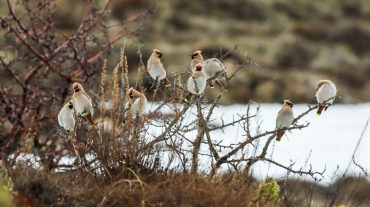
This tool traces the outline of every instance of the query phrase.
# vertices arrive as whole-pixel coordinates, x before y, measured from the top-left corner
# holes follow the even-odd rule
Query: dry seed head
[[[105,82],[104,82],[106,78],[107,68],[107,61],[105,58],[103,64],[101,71],[101,75],[100,88],[100,112],[101,116],[103,116],[105,112]]]

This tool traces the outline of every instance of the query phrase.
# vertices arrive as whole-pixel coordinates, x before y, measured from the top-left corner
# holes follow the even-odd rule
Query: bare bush
[[[137,117],[129,113],[130,99],[126,93],[130,86],[128,60],[122,47],[119,63],[112,69],[108,67],[108,60],[101,60],[113,44],[123,37],[136,35],[142,28],[140,21],[150,13],[150,9],[127,20],[115,31],[111,31],[103,22],[110,1],[100,10],[96,11],[91,0],[86,2],[83,20],[73,35],[65,36],[56,28],[53,13],[56,7],[53,1],[41,1],[36,2],[21,1],[17,6],[21,12],[15,12],[14,5],[8,0],[9,15],[0,17],[1,26],[6,32],[4,55],[0,57],[0,68],[2,73],[6,75],[8,83],[1,86],[0,91],[2,112],[0,112],[1,128],[1,146],[2,159],[10,171],[10,175],[17,176],[15,169],[25,170],[18,165],[26,153],[36,160],[28,166],[34,174],[34,168],[43,172],[67,173],[77,177],[79,183],[84,176],[96,181],[94,188],[107,183],[111,188],[125,183],[129,185],[129,189],[135,188],[144,192],[150,179],[165,174],[188,173],[193,175],[194,180],[204,182],[204,175],[215,182],[223,176],[222,168],[249,179],[252,167],[258,162],[267,162],[282,168],[291,173],[311,176],[317,180],[323,173],[308,169],[296,168],[292,165],[286,166],[268,156],[275,137],[276,129],[263,130],[254,130],[251,123],[257,119],[260,111],[259,105],[250,100],[246,108],[231,121],[221,119],[221,124],[214,124],[219,115],[215,111],[221,98],[228,92],[226,88],[219,86],[217,95],[211,103],[203,96],[193,96],[189,103],[183,101],[188,92],[183,87],[182,77],[188,75],[189,70],[184,70],[183,74],[176,74],[171,78],[172,86],[166,87],[156,80],[150,79],[146,72],[140,48],[138,54],[140,61],[138,77],[133,87],[145,94],[149,100],[156,100],[159,95],[162,100],[152,103],[150,112],[141,117]],[[76,129],[69,134],[56,126],[56,114],[63,102],[69,100],[69,87],[74,82],[83,82],[98,108],[96,116],[97,127],[90,127],[78,116]],[[238,142],[226,144],[212,135],[215,131],[225,129],[232,126],[241,126],[243,133]],[[243,61],[223,79],[225,87],[232,84],[241,70],[246,70],[250,64],[254,64],[250,57],[246,57]],[[306,111],[298,115],[287,130],[292,132],[306,128],[310,124],[301,121],[306,115],[316,109],[317,105],[309,105]],[[100,206],[104,206],[116,191],[112,191],[98,197]],[[148,80],[152,86],[144,86],[144,80]],[[46,173],[45,177],[51,180],[52,175]],[[112,205],[121,201],[109,200]],[[202,165],[202,158],[210,161]],[[224,57],[233,51],[220,55]]]
[[[113,28],[107,26],[104,21],[110,1],[108,1],[102,9],[94,8],[92,0],[86,2],[84,14],[80,24],[74,33],[70,35],[63,34],[57,27],[55,15],[57,7],[54,1],[13,1],[7,0],[8,14],[0,16],[0,23],[4,33],[4,37],[1,42],[2,48],[2,53],[0,57],[0,68],[3,78],[0,90],[1,102],[1,140],[0,144],[5,161],[7,155],[19,152],[20,143],[30,136],[36,143],[44,141],[40,137],[47,136],[53,128],[51,123],[55,123],[55,115],[60,103],[67,101],[70,84],[76,81],[87,83],[95,79],[95,75],[99,68],[102,56],[121,38],[138,35],[142,28],[141,22],[152,10],[145,11],[124,21],[120,26]]]

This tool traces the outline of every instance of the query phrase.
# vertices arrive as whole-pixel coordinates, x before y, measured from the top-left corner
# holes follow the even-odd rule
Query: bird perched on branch
[[[77,83],[74,83],[72,86],[74,92],[73,95],[72,101],[76,111],[78,115],[82,117],[87,121],[93,126],[95,126],[93,119],[94,110],[92,105],[92,101],[91,99],[84,90],[84,89],[81,84]]]
[[[129,110],[134,116],[135,114],[137,118],[138,117],[142,116],[145,111],[147,107],[148,103],[147,99],[143,93],[141,93],[133,88],[132,87],[128,89],[127,94],[130,98],[129,106]]]
[[[201,55],[202,51],[198,50],[196,50],[196,52],[195,50],[191,56],[192,60],[191,61],[191,69],[195,69],[195,67],[198,63],[202,63],[203,65],[204,60],[202,54]]]
[[[187,88],[190,93],[186,99],[186,101],[190,99],[193,94],[195,95],[199,95],[203,94],[207,83],[207,80],[206,75],[203,69],[203,67],[201,63],[198,63],[192,71],[193,71],[191,76],[188,80],[187,84]]]
[[[329,106],[329,105],[333,104],[337,91],[335,84],[329,80],[321,80],[317,82],[316,87],[316,98],[319,105],[318,107],[317,114],[320,115],[324,109],[327,110],[327,109]]]
[[[276,122],[276,140],[279,141],[280,141],[282,136],[284,135],[285,129],[286,128],[288,128],[292,123],[294,119],[293,114],[293,109],[292,111],[293,103],[289,100],[284,100],[284,102],[281,109],[279,111],[277,115]]]
[[[218,80],[222,77],[227,78],[226,70],[226,66],[218,59],[216,58],[211,58],[204,61],[203,57],[200,50],[196,50],[192,55],[191,67],[194,68],[197,63],[201,63],[203,64],[204,72],[206,73],[207,77],[207,82],[210,86],[212,89],[214,86],[214,82],[218,83],[222,88],[224,86]]]
[[[72,101],[69,101],[64,105],[58,114],[58,121],[59,125],[67,131],[73,131],[75,126],[74,109]]]
[[[161,62],[161,58],[163,55],[163,54],[160,50],[156,49],[153,49],[153,51],[147,63],[147,70],[148,72],[151,77],[152,78],[157,81],[163,81],[166,87],[171,86],[170,82],[166,76],[166,71],[164,68],[162,63]]]

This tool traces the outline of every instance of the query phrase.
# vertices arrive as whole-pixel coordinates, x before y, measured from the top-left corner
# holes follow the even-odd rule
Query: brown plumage
[[[148,103],[147,99],[143,93],[141,93],[133,88],[129,88],[131,89],[128,89],[127,93],[130,99],[130,102],[127,107],[131,107],[129,109],[132,114],[136,116],[142,116],[144,113],[147,107]]]
[[[93,126],[95,126],[93,119],[94,110],[92,105],[92,101],[91,99],[85,91],[81,84],[77,83],[73,83],[72,87],[74,91],[72,101],[76,111],[78,115],[82,117],[87,121]]]
[[[202,51],[198,50],[196,50],[196,52],[195,50],[191,56],[192,60],[191,61],[191,68],[192,70],[195,69],[196,65],[199,63],[203,63],[204,60],[202,54],[201,55]]]
[[[91,114],[86,115],[85,117],[83,117],[91,126],[95,127],[96,125],[94,121],[93,122],[93,118]]]
[[[171,86],[171,84],[167,77],[166,76],[166,71],[164,68],[162,62],[161,64],[161,59],[163,55],[163,54],[160,50],[156,49],[154,49],[153,52],[148,60],[147,65],[147,70],[150,76],[155,80],[162,81],[164,82],[166,87]]]
[[[293,103],[289,100],[284,100],[284,103],[278,113],[276,120],[276,130],[277,130],[275,134],[276,136],[276,140],[279,141],[280,141],[285,132],[285,128],[288,128],[292,123],[294,119],[293,114],[293,109],[292,111]]]
[[[325,108],[325,110],[332,104],[333,104],[335,97],[337,93],[337,90],[335,85],[332,81],[328,80],[321,80],[317,82],[316,87],[316,98],[319,105],[318,106],[317,115],[320,115]]]
[[[319,116],[326,107],[325,104],[319,104],[317,112],[317,113]]]
[[[276,137],[276,140],[279,141],[280,141],[282,136],[284,135],[285,131],[286,130],[280,130],[276,131],[276,135],[275,133]]]

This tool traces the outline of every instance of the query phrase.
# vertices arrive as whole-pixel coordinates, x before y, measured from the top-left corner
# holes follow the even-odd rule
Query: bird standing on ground
[[[317,114],[319,115],[322,113],[323,109],[328,110],[326,109],[330,106],[329,105],[333,104],[337,91],[335,84],[329,80],[321,80],[317,82],[316,87],[316,98],[319,105],[318,107]]]
[[[58,121],[59,125],[67,131],[73,131],[75,126],[74,109],[72,101],[69,101],[64,105],[58,114]]]
[[[203,71],[203,67],[201,63],[198,63],[193,71],[193,73],[189,79],[188,80],[187,84],[187,88],[190,93],[188,97],[187,96],[187,100],[190,99],[192,94],[196,95],[200,95],[203,94],[205,89],[207,80],[205,72]]]
[[[166,86],[170,86],[170,83],[166,76],[166,71],[164,68],[162,63],[161,62],[161,58],[163,55],[163,54],[160,50],[156,49],[154,49],[147,63],[147,70],[149,74],[154,80],[159,81],[164,81],[165,85]]]
[[[284,103],[279,111],[277,115],[276,122],[276,140],[280,142],[281,138],[284,134],[285,130],[284,128],[288,128],[292,123],[294,119],[293,114],[293,109],[292,111],[293,103],[289,100],[284,100]]]
[[[92,101],[91,99],[84,90],[84,89],[81,84],[77,83],[74,83],[72,86],[74,92],[73,95],[72,101],[76,111],[78,115],[82,117],[86,120],[93,126],[95,126],[93,119],[94,110],[92,105]]]
[[[214,83],[215,81],[222,87],[223,87],[221,83],[219,83],[219,79],[222,77],[227,78],[226,69],[226,67],[219,59],[215,58],[211,58],[204,61],[203,57],[200,50],[196,50],[192,55],[191,67],[194,68],[194,66],[198,63],[202,63],[203,65],[204,72],[206,73],[207,77],[207,82],[210,86],[212,88],[214,87]]]
[[[145,111],[147,107],[148,103],[147,99],[143,93],[141,93],[133,88],[131,87],[132,88],[128,89],[127,93],[130,98],[129,107],[130,112],[137,117],[138,117],[142,116]]]

